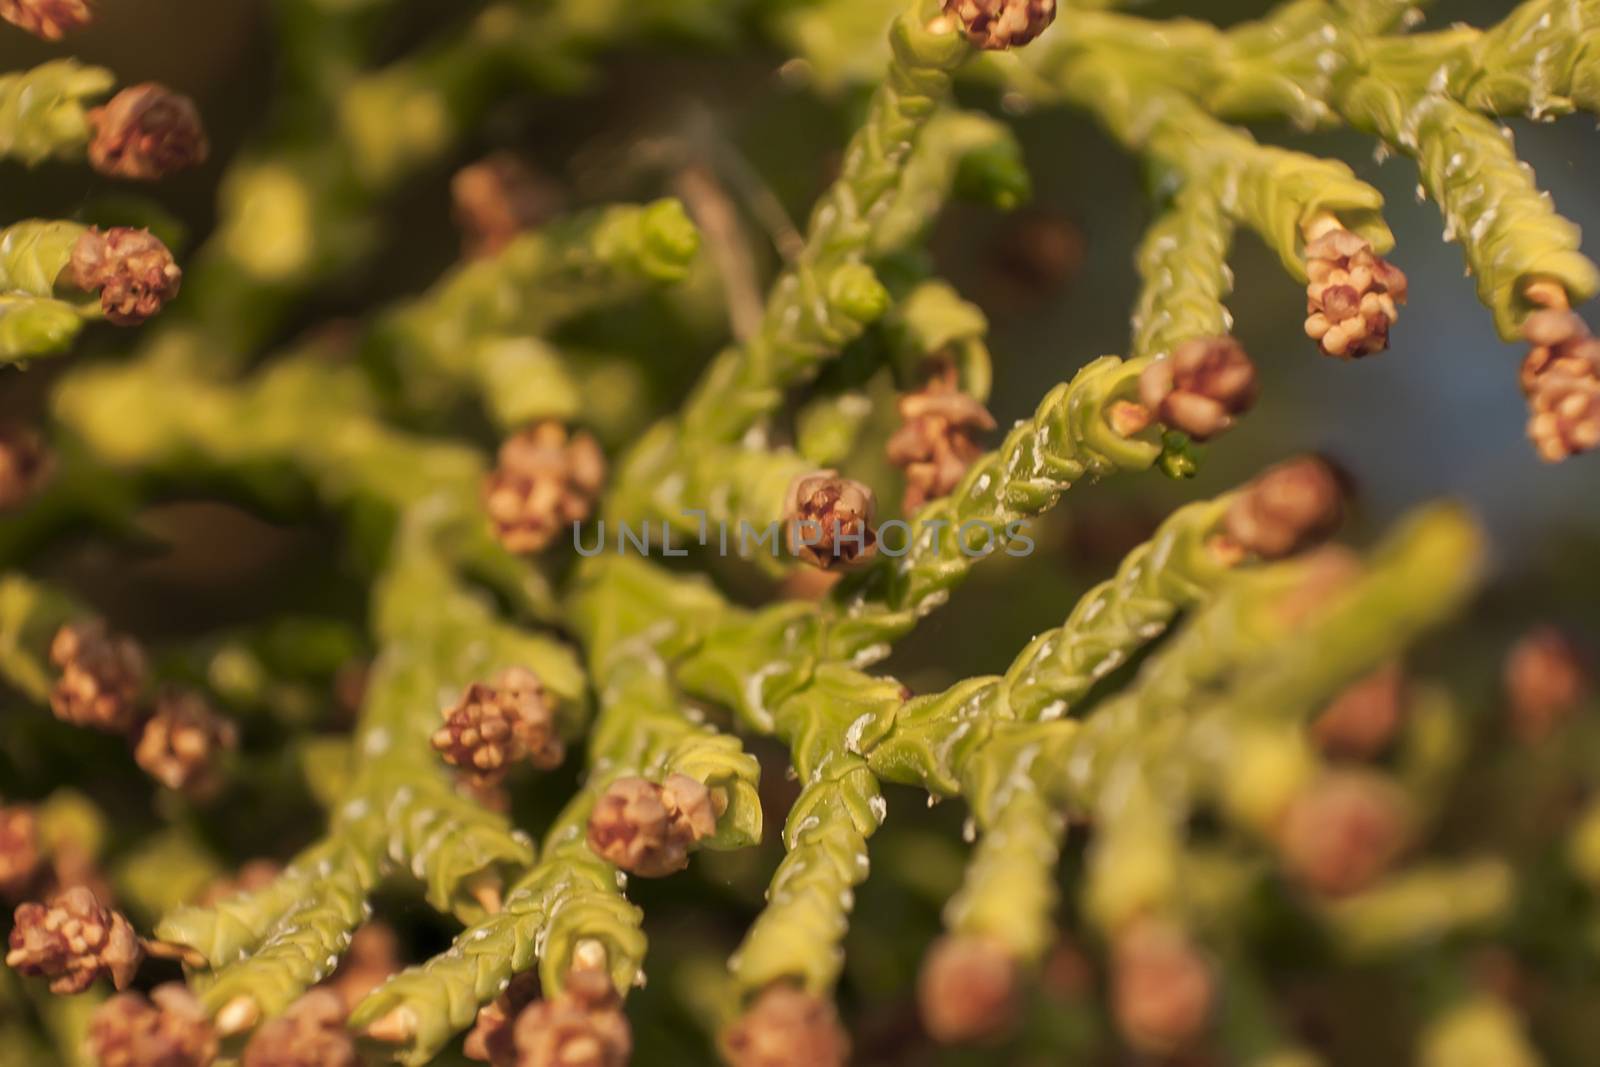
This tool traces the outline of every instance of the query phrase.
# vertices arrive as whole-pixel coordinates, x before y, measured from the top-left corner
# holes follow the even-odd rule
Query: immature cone
[[[201,1003],[182,983],[173,982],[156,987],[148,998],[138,993],[120,993],[96,1009],[88,1025],[87,1042],[89,1053],[101,1067],[210,1067],[219,1053],[219,1040]]]
[[[1203,1034],[1211,1016],[1216,992],[1213,971],[1180,927],[1160,920],[1142,917],[1120,932],[1113,945],[1113,1007],[1118,1026],[1126,1040],[1138,1050],[1153,1053],[1169,1053],[1191,1044]]]
[[[1511,650],[1504,664],[1503,678],[1513,728],[1519,738],[1530,743],[1542,740],[1575,711],[1588,694],[1589,680],[1577,650],[1561,631],[1551,626],[1540,626],[1522,637]]]
[[[16,909],[5,963],[23,975],[49,977],[51,991],[60,994],[80,993],[102,975],[108,975],[119,990],[132,980],[144,955],[133,928],[122,915],[103,906],[93,892],[81,886],[61,891],[45,903],[27,902]]]
[[[1245,486],[1225,517],[1225,528],[1229,537],[1243,550],[1264,559],[1279,559],[1297,552],[1325,538],[1339,525],[1343,510],[1343,493],[1335,476],[1325,463],[1310,457],[1292,460],[1275,466]]]
[[[508,550],[520,553],[535,553],[551,545],[565,530],[588,517],[605,478],[605,460],[595,439],[583,432],[571,434],[559,423],[547,420],[506,439],[499,450],[498,467],[488,476],[484,491],[485,508],[499,538]]]
[[[597,854],[624,870],[643,877],[662,877],[686,868],[692,845],[715,833],[717,817],[709,791],[704,784],[683,774],[671,774],[660,785],[640,777],[624,777],[612,783],[596,804],[588,822],[588,843]]]
[[[1587,326],[1576,314],[1563,308],[1545,308],[1531,314],[1523,325],[1524,336],[1533,346],[1523,364],[1519,380],[1531,410],[1528,433],[1542,459],[1554,463],[1600,446],[1600,341],[1590,336]]]
[[[24,897],[40,873],[44,861],[39,844],[36,819],[32,808],[21,805],[0,807],[0,899],[15,901]]]
[[[242,1067],[359,1067],[360,1061],[352,1034],[345,1028],[346,1008],[339,995],[325,988],[314,988],[301,996],[280,1016],[261,1026],[248,1043],[242,1058]]]
[[[1028,44],[1050,26],[1056,15],[1056,0],[945,0],[944,13],[957,21],[972,44],[984,50],[1004,50]]]
[[[381,921],[368,921],[355,930],[349,946],[336,971],[322,985],[339,996],[348,1013],[372,991],[402,969],[399,940],[393,928]]]
[[[1258,395],[1255,365],[1231,336],[1192,338],[1178,345],[1167,358],[1152,363],[1141,375],[1139,385],[1140,402],[1164,425],[1181,431],[1197,441],[1206,441],[1233,426],[1233,417],[1248,411]]]
[[[457,171],[451,183],[454,218],[463,235],[464,252],[469,259],[495,256],[519,234],[535,228],[553,216],[560,208],[561,196],[556,188],[515,157],[506,153],[497,153]]]
[[[146,670],[144,657],[137,643],[124,636],[112,635],[100,619],[64,625],[51,640],[50,659],[62,672],[49,697],[55,716],[74,725],[121,733],[131,730],[137,715],[137,704],[145,682]]]
[[[0,427],[0,511],[12,509],[25,502],[49,475],[51,464],[50,454],[36,433],[16,427]]]
[[[95,133],[87,149],[90,162],[96,171],[114,177],[137,180],[153,180],[204,163],[210,149],[199,114],[192,100],[156,83],[145,83],[122,90],[105,105],[91,110],[87,116]]]
[[[917,992],[922,1021],[930,1036],[943,1043],[968,1042],[1004,1034],[1016,1020],[1020,990],[1020,974],[1015,956],[995,940],[980,936],[951,934],[938,939],[925,957],[919,976]]]
[[[742,1016],[723,1033],[721,1045],[724,1056],[732,1067],[843,1067],[849,1056],[849,1041],[832,1003],[787,983],[769,986]]]
[[[142,727],[134,752],[136,763],[148,774],[167,788],[199,796],[211,793],[219,782],[219,764],[223,754],[237,748],[238,731],[232,722],[218,715],[199,694],[187,690],[167,689],[158,695],[153,714]]]
[[[564,757],[564,744],[555,732],[554,712],[538,678],[529,670],[513,667],[502,672],[492,684],[472,683],[454,706],[444,711],[445,725],[435,732],[430,741],[448,764],[458,767],[482,784],[495,784],[502,780],[516,762],[526,759],[539,769],[549,769],[559,765]]]
[[[876,504],[873,492],[860,482],[841,477],[833,470],[823,470],[797,477],[788,488],[784,511],[785,538],[790,552],[801,560],[821,569],[859,564],[873,557],[877,550],[877,536],[873,526]]]
[[[1402,717],[1405,700],[1405,676],[1399,663],[1391,663],[1348,687],[1312,721],[1311,734],[1319,749],[1326,754],[1358,759],[1369,759],[1377,755],[1395,735]]]
[[[1308,278],[1306,334],[1320,343],[1323,353],[1339,358],[1358,358],[1387,349],[1389,330],[1398,317],[1398,306],[1406,303],[1407,281],[1403,272],[1375,253],[1367,239],[1336,225],[1306,242],[1305,251]]]
[[[923,389],[901,396],[897,405],[903,424],[887,442],[887,458],[906,472],[906,487],[902,508],[909,515],[930,500],[944,497],[954,490],[973,462],[984,452],[977,436],[996,428],[994,419],[978,400],[960,391],[952,374],[936,374]]]
[[[1372,772],[1339,770],[1325,773],[1290,803],[1277,833],[1281,858],[1288,872],[1314,892],[1326,896],[1343,896],[1368,887],[1387,871],[1409,841],[1409,820],[1405,795],[1389,780]]]
[[[158,313],[165,304],[177,296],[181,285],[182,273],[172,254],[161,241],[146,230],[118,227],[103,231],[91,226],[82,236],[74,247],[65,278],[85,292],[99,292],[103,311],[108,321],[121,326],[138,325]]]
[[[505,991],[478,1011],[474,1026],[465,1039],[463,1051],[468,1058],[490,1063],[494,1067],[515,1067],[516,1053],[514,1038],[514,1023],[523,1010],[538,999],[539,981],[536,971],[525,971],[513,977]]]
[[[626,1067],[632,1050],[631,1031],[614,986],[603,969],[576,968],[569,973],[565,990],[558,996],[533,1003],[520,1014],[514,1028],[514,1042],[517,1054],[516,1067]]]
[[[94,19],[88,0],[0,0],[0,18],[30,33],[47,40],[59,40],[67,33],[87,26]]]

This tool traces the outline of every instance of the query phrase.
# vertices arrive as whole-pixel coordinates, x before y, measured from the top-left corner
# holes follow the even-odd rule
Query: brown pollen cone
[[[849,1057],[850,1045],[833,1003],[787,983],[778,983],[767,988],[740,1018],[723,1032],[721,1044],[724,1057],[732,1067],[844,1067]]]
[[[913,513],[928,501],[946,496],[953,491],[974,461],[984,452],[977,437],[996,428],[994,419],[978,400],[959,390],[952,367],[948,373],[937,374],[920,390],[900,396],[898,408],[903,424],[887,442],[888,460],[905,471],[906,487],[902,505],[906,514]]]
[[[917,987],[920,1016],[929,1034],[941,1043],[969,1042],[1004,1034],[1015,1022],[1018,1010],[1020,975],[1016,958],[999,942],[983,936],[951,934],[938,939],[924,958]]]
[[[1289,873],[1314,892],[1332,898],[1365,889],[1383,875],[1408,844],[1411,825],[1405,796],[1393,782],[1373,772],[1337,769],[1323,774],[1291,802],[1276,833],[1282,862]]]
[[[80,238],[74,248],[64,277],[79,289],[100,294],[102,309],[108,321],[120,326],[137,326],[155,315],[180,292],[182,273],[169,249],[157,238],[146,230],[116,227],[103,231],[91,226]]]
[[[174,982],[158,986],[148,997],[135,993],[118,994],[97,1008],[88,1025],[87,1047],[100,1067],[210,1067],[219,1053],[219,1040],[203,1007],[183,984]]]
[[[1224,519],[1227,536],[1248,553],[1269,560],[1284,558],[1326,538],[1338,525],[1343,515],[1343,492],[1332,470],[1322,461],[1307,456],[1276,465],[1245,486]]]
[[[234,723],[218,715],[200,695],[191,691],[168,688],[157,696],[154,712],[141,729],[134,753],[136,763],[148,774],[165,787],[199,797],[211,794],[219,784],[219,765],[223,754],[237,748],[238,734]]]
[[[0,807],[0,899],[15,901],[24,897],[42,870],[43,862],[35,815],[32,808],[24,805]]]
[[[463,1051],[467,1058],[490,1063],[494,1067],[514,1067],[516,1060],[514,1036],[514,1023],[523,1010],[538,999],[539,983],[536,971],[526,971],[514,976],[505,990],[492,1002],[479,1009],[473,1029],[466,1036]]]
[[[127,732],[134,726],[139,698],[146,679],[145,658],[137,643],[130,638],[111,634],[101,619],[64,625],[53,638],[49,652],[52,663],[62,671],[50,695],[51,709],[57,717],[72,724],[117,733]]]
[[[871,559],[877,552],[877,537],[873,524],[876,507],[875,497],[871,490],[860,482],[841,477],[833,470],[823,470],[797,477],[789,486],[784,509],[784,525],[786,541],[791,553],[801,560],[821,569],[858,564]]]
[[[1158,919],[1140,918],[1119,933],[1113,945],[1113,1007],[1118,1026],[1125,1039],[1138,1050],[1150,1053],[1171,1053],[1194,1043],[1205,1031],[1211,1016],[1217,990],[1211,967],[1181,928]]]
[[[568,975],[565,991],[553,998],[537,1001],[522,1011],[515,1024],[513,1034],[517,1054],[516,1067],[626,1067],[632,1051],[631,1028],[621,1008],[621,1000],[604,969],[574,968]]]
[[[559,422],[547,421],[530,427],[506,439],[500,447],[497,467],[485,480],[484,504],[497,536],[510,552],[538,553],[554,542],[566,529],[588,517],[605,479],[605,462],[599,446],[591,436],[581,431],[571,434]]]
[[[707,786],[683,774],[672,774],[660,785],[640,777],[624,777],[612,782],[595,806],[588,822],[587,840],[592,850],[621,869],[643,877],[662,877],[686,868],[690,849],[699,841],[715,833],[717,816]]]
[[[0,0],[0,18],[38,37],[52,41],[59,40],[67,33],[85,27],[93,21],[93,13],[87,0]]]
[[[1311,735],[1319,750],[1328,755],[1359,759],[1370,759],[1382,751],[1394,737],[1403,716],[1406,695],[1404,671],[1398,663],[1391,663],[1348,687],[1317,715],[1311,725]]]
[[[359,1067],[360,1062],[353,1036],[345,1027],[346,1009],[339,995],[325,988],[313,988],[294,1001],[284,1014],[263,1024],[249,1041],[242,1058],[242,1067]]]
[[[1232,427],[1234,417],[1248,411],[1258,395],[1257,371],[1249,357],[1232,337],[1193,338],[1178,345],[1168,357],[1154,362],[1141,374],[1139,385],[1140,402],[1164,425],[1182,432],[1202,443]]]
[[[61,995],[83,992],[100,976],[109,975],[119,990],[132,980],[143,958],[143,949],[130,923],[120,914],[103,906],[93,892],[79,885],[56,894],[45,903],[27,902],[16,909],[5,963],[23,975],[51,978],[50,990]]]
[[[16,427],[0,427],[0,511],[12,509],[24,503],[48,478],[53,465],[50,453],[38,435],[28,430]]]
[[[498,254],[519,234],[536,228],[560,211],[562,198],[558,189],[512,154],[496,153],[459,170],[452,179],[451,186],[454,219],[463,236],[464,254],[469,258],[486,258]]]
[[[560,764],[565,754],[563,741],[556,735],[553,708],[537,677],[525,668],[508,668],[490,684],[472,683],[454,706],[444,712],[445,724],[431,736],[431,743],[447,762],[484,784],[498,784],[515,763],[525,759],[540,769],[550,769]]]
[[[972,45],[985,50],[1004,50],[1026,45],[1045,31],[1056,18],[1056,0],[945,0],[943,13],[957,21]]]
[[[1590,682],[1578,651],[1560,630],[1552,626],[1540,626],[1527,633],[1513,646],[1504,663],[1503,678],[1513,731],[1525,742],[1534,743],[1547,737],[1578,708],[1589,692]]]
[[[144,83],[120,91],[106,105],[90,110],[88,118],[95,133],[88,147],[88,158],[95,171],[114,177],[136,180],[153,180],[204,163],[210,149],[199,114],[192,100],[156,83]]]
[[[1406,274],[1375,253],[1366,239],[1336,224],[1307,242],[1304,250],[1308,278],[1306,334],[1317,341],[1325,354],[1342,359],[1360,358],[1387,349],[1389,331],[1398,316],[1398,306],[1406,303],[1407,283]]]
[[[1533,312],[1524,323],[1523,334],[1532,347],[1521,368],[1520,383],[1531,410],[1527,433],[1543,460],[1553,463],[1600,446],[1600,340],[1593,338],[1584,322],[1574,313],[1563,308],[1547,308]]]

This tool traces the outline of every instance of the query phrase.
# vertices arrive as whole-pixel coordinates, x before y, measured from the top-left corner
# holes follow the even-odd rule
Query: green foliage
[[[449,1045],[521,972],[558,997],[575,966],[600,960],[619,994],[652,974],[643,904],[749,921],[722,985],[646,994],[657,1025],[744,1009],[775,983],[828,999],[845,971],[856,894],[870,874],[872,841],[904,786],[970,812],[970,855],[880,876],[893,889],[944,897],[943,925],[979,936],[1030,981],[1059,942],[1064,915],[1112,945],[1138,920],[1175,922],[1219,961],[1227,985],[1218,1036],[1237,1062],[1301,1062],[1251,952],[1258,925],[1349,963],[1387,965],[1422,946],[1508,932],[1524,875],[1508,858],[1428,859],[1336,902],[1288,894],[1265,854],[1280,847],[1287,807],[1332,761],[1312,748],[1307,723],[1355,683],[1449,620],[1481,577],[1483,545],[1473,522],[1448,506],[1418,510],[1334,589],[1327,556],[1264,563],[1227,538],[1246,489],[1180,507],[997,673],[918,694],[871,668],[948,602],[983,559],[1038,548],[1025,526],[1070,493],[1121,473],[1195,474],[1201,458],[1143,395],[1147,371],[1186,341],[1231,331],[1229,256],[1238,226],[1270,247],[1298,281],[1307,281],[1306,228],[1328,218],[1389,251],[1382,196],[1345,163],[1259,142],[1235,121],[1345,122],[1414,158],[1506,338],[1535,303],[1528,286],[1556,281],[1574,303],[1600,290],[1575,226],[1558,215],[1493,119],[1600,105],[1600,8],[1588,0],[1527,0],[1501,26],[1398,33],[1408,6],[1388,0],[1291,0],[1262,18],[1223,28],[1081,6],[1021,54],[981,58],[939,1],[493,3],[417,42],[376,31],[379,1],[309,0],[283,5],[283,82],[270,132],[231,161],[220,189],[216,231],[191,261],[191,305],[128,358],[72,367],[48,400],[64,448],[59,483],[2,539],[8,569],[81,519],[127,536],[142,505],[192,493],[247,502],[274,519],[334,517],[368,591],[365,624],[285,625],[277,640],[233,625],[160,659],[158,680],[196,684],[243,717],[247,773],[223,803],[259,815],[260,793],[292,793],[327,810],[309,842],[267,886],[204,906],[190,903],[229,847],[202,798],[163,794],[149,813],[105,812],[64,790],[39,807],[51,854],[78,845],[105,857],[128,904],[170,951],[187,950],[189,984],[223,1018],[272,1018],[334,971],[376,901],[420,900],[451,946],[367,995],[348,1020],[412,1065],[439,1062]],[[498,544],[483,513],[486,430],[505,436],[539,419],[586,425],[611,438],[656,421],[617,457],[596,514],[609,524],[653,524],[685,547],[715,528],[765,532],[785,519],[789,488],[800,475],[852,460],[887,428],[875,399],[921,386],[930,358],[948,358],[971,400],[985,400],[994,376],[987,314],[941,274],[930,245],[957,198],[1013,210],[1032,194],[1017,136],[1000,119],[950,103],[957,78],[999,89],[1007,109],[1066,105],[1090,113],[1149,173],[1156,214],[1135,255],[1141,290],[1128,355],[1080,361],[886,551],[815,599],[764,597],[797,562],[764,544],[741,552],[756,568],[708,564],[713,533],[680,561],[558,548],[538,561]],[[511,91],[584,86],[601,51],[665,34],[739,44],[755,31],[785,42],[802,60],[785,73],[835,91],[873,83],[799,242],[780,240],[768,297],[733,344],[701,255],[741,228],[715,225],[719,204],[657,200],[566,215],[410,296],[273,352],[308,311],[327,312],[384,239],[387,198],[498,126],[486,116]],[[580,775],[514,779],[504,805],[466,790],[431,745],[441,707],[510,666],[537,674]],[[588,844],[600,798],[623,776],[704,784],[716,824],[695,841],[700,882],[641,891]],[[0,231],[0,364],[66,350],[98,314],[67,270],[85,226],[32,220]],[[0,78],[0,154],[31,164],[81,155],[89,102],[112,87],[111,74],[64,59]],[[1422,685],[1383,771],[1431,822],[1468,754],[1466,715],[1440,686]],[[0,673],[20,697],[49,704],[51,636],[85,611],[70,594],[9,572],[0,580]],[[1436,989],[1422,1062],[1450,1063],[1479,1047],[1531,1061],[1517,1021],[1497,1003]],[[77,1047],[92,997],[74,1010],[0,985],[0,1060]],[[304,708],[366,636],[376,653],[348,736],[314,734],[334,719]],[[1566,843],[1561,879],[1600,884],[1600,816],[1590,809]],[[725,973],[706,961],[733,941],[662,921],[681,973]],[[773,196],[740,160],[728,185],[736,224]],[[1,750],[8,767],[58,743],[37,711],[25,745]],[[1094,822],[1094,842],[1060,873],[1070,817]],[[904,985],[904,960],[875,961],[850,981]],[[691,384],[678,349],[724,345]],[[786,811],[761,751],[798,782]]]

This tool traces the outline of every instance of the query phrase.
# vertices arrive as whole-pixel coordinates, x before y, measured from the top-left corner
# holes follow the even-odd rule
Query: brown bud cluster
[[[523,1010],[538,999],[539,983],[536,971],[525,971],[513,977],[503,993],[479,1010],[474,1026],[465,1039],[463,1051],[468,1058],[490,1063],[494,1067],[515,1067],[516,1053],[514,1038],[514,1023]]]
[[[141,729],[134,751],[135,761],[148,774],[167,788],[201,797],[212,794],[219,783],[219,766],[222,755],[235,749],[238,743],[237,729],[231,721],[216,714],[202,696],[189,690],[165,689],[157,697],[153,713]]]
[[[160,240],[146,230],[116,227],[104,231],[91,227],[82,236],[74,247],[65,278],[81,290],[100,293],[102,309],[108,321],[121,326],[138,325],[157,314],[180,290],[182,273],[170,251]]]
[[[1277,465],[1246,485],[1230,508],[1225,520],[1226,535],[1246,552],[1264,559],[1279,559],[1295,553],[1327,537],[1338,526],[1343,514],[1343,492],[1334,474],[1324,462],[1306,456]]]
[[[929,500],[941,498],[952,492],[982,451],[978,436],[995,428],[995,421],[981,403],[958,388],[953,367],[934,375],[923,389],[901,396],[897,405],[903,424],[886,444],[889,461],[904,470],[907,483],[902,505],[907,514],[913,513]]]
[[[1368,771],[1340,770],[1324,773],[1289,804],[1277,833],[1282,862],[1290,874],[1314,892],[1326,896],[1342,896],[1367,888],[1386,872],[1409,842],[1410,822],[1405,796],[1391,780]]]
[[[20,427],[0,427],[0,511],[12,509],[25,502],[48,477],[52,466],[50,453],[37,434]]]
[[[359,1067],[361,1062],[352,1036],[345,1026],[346,1008],[338,994],[324,988],[314,988],[300,997],[280,1016],[261,1026],[248,1043],[242,1058],[242,1067]]]
[[[516,157],[507,153],[497,153],[457,171],[451,183],[454,218],[463,235],[464,253],[468,258],[483,258],[495,256],[519,234],[537,227],[559,211],[562,198],[558,190]]]
[[[24,898],[40,873],[44,860],[41,852],[36,818],[32,809],[24,805],[0,807],[0,899],[14,901]]]
[[[1324,354],[1345,359],[1362,357],[1387,349],[1389,330],[1398,317],[1398,306],[1406,303],[1407,281],[1405,274],[1374,252],[1369,241],[1342,227],[1334,226],[1307,242],[1305,252],[1308,280],[1306,334],[1318,341]]]
[[[89,161],[96,171],[114,177],[136,180],[153,180],[204,163],[210,150],[197,108],[191,99],[156,83],[144,83],[120,91],[105,105],[89,111],[88,119],[95,133],[88,147]]]
[[[210,1067],[219,1053],[219,1040],[202,1005],[182,983],[173,982],[156,987],[148,998],[138,993],[126,993],[113,997],[96,1010],[88,1026],[87,1047],[99,1067]]]
[[[1152,363],[1141,375],[1139,383],[1140,402],[1161,423],[1203,443],[1232,427],[1234,417],[1248,411],[1258,395],[1257,372],[1250,358],[1231,336],[1192,338],[1178,345],[1167,358]]]
[[[519,1014],[512,1033],[517,1054],[516,1067],[626,1067],[632,1052],[631,1030],[614,986],[603,969],[575,968],[569,973],[564,991],[556,997],[535,1002]]]
[[[498,456],[498,467],[488,476],[484,491],[485,508],[500,541],[512,552],[533,553],[545,549],[566,529],[588,517],[605,478],[605,459],[596,441],[585,432],[570,434],[559,422],[547,421],[530,427],[503,441]]]
[[[111,634],[101,619],[64,625],[53,638],[50,649],[50,661],[62,671],[49,697],[54,715],[68,723],[118,733],[128,732],[134,725],[138,712],[138,704],[146,676],[146,661],[137,643],[125,636]]]
[[[1312,721],[1311,734],[1319,749],[1329,755],[1357,759],[1371,759],[1387,746],[1397,731],[1404,711],[1406,692],[1404,672],[1398,663],[1391,663],[1345,689]]]
[[[51,978],[50,991],[67,995],[84,991],[100,976],[109,975],[118,989],[125,987],[134,976],[143,957],[143,949],[131,925],[121,914],[103,906],[93,892],[79,885],[54,895],[46,903],[26,902],[16,909],[5,964],[25,975]]]
[[[924,959],[916,989],[922,1022],[932,1038],[943,1043],[969,1042],[1004,1034],[1016,1020],[1020,996],[1020,975],[1016,958],[1001,943],[987,937],[951,934],[937,940]]]
[[[788,488],[784,511],[785,538],[790,552],[802,561],[822,569],[863,563],[876,555],[877,537],[873,524],[876,508],[875,496],[871,490],[860,482],[841,477],[834,470],[823,470],[797,477]]]
[[[1523,334],[1532,347],[1521,368],[1520,383],[1530,408],[1528,434],[1542,459],[1553,463],[1595,448],[1600,442],[1600,340],[1593,338],[1583,320],[1566,308],[1545,308],[1532,313],[1524,323]]]
[[[643,877],[663,877],[686,868],[690,849],[699,841],[715,833],[717,816],[710,793],[704,784],[686,775],[672,774],[660,785],[640,777],[623,777],[612,783],[596,804],[588,821],[587,839],[592,850],[621,869]]]
[[[721,1045],[724,1057],[731,1067],[844,1067],[849,1057],[850,1045],[833,1003],[787,983],[778,983],[767,988],[740,1018],[723,1033]]]
[[[1120,932],[1113,943],[1113,1007],[1118,1026],[1126,1041],[1141,1051],[1160,1054],[1172,1053],[1196,1042],[1209,1023],[1216,997],[1215,977],[1209,964],[1180,927],[1159,919],[1139,918]]]
[[[1578,651],[1564,634],[1554,626],[1540,626],[1523,636],[1511,650],[1504,663],[1503,678],[1513,731],[1525,742],[1534,743],[1547,737],[1578,708],[1589,692],[1590,682]]]
[[[87,0],[0,0],[0,18],[38,37],[51,41],[60,40],[66,33],[83,28],[92,22],[93,14]]]
[[[491,684],[472,683],[454,706],[444,712],[445,724],[432,735],[431,743],[446,761],[482,783],[495,784],[502,780],[514,764],[525,759],[541,770],[558,766],[564,757],[564,744],[556,733],[553,709],[537,677],[527,669],[515,667],[503,671]]]
[[[973,45],[983,50],[1004,50],[1026,45],[1045,31],[1056,18],[1056,0],[945,0],[943,13],[957,21]]]

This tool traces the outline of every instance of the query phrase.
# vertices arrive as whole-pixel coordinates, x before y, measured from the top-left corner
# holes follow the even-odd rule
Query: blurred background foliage
[[[1383,192],[1412,295],[1388,353],[1352,364],[1319,357],[1303,335],[1303,292],[1259,241],[1242,234],[1236,256],[1235,334],[1257,361],[1264,389],[1256,411],[1209,451],[1198,480],[1126,479],[1074,494],[1036,529],[1033,559],[995,559],[898,649],[888,668],[921,693],[1004,665],[1029,636],[1050,626],[1176,503],[1215,494],[1296,451],[1321,451],[1346,470],[1355,488],[1357,541],[1423,500],[1452,495],[1481,515],[1493,536],[1494,578],[1470,617],[1422,650],[1420,670],[1448,681],[1473,723],[1476,762],[1453,816],[1437,832],[1444,853],[1495,843],[1529,873],[1560,865],[1550,813],[1572,806],[1600,761],[1600,722],[1580,723],[1559,751],[1510,749],[1500,717],[1499,654],[1532,621],[1554,621],[1592,639],[1600,622],[1600,503],[1593,457],[1547,467],[1524,440],[1525,404],[1514,383],[1523,346],[1501,342],[1463,274],[1459,249],[1439,241],[1437,209],[1420,201],[1409,161],[1376,158],[1366,137],[1259,127],[1260,139],[1344,159]],[[794,0],[778,18],[763,4],[768,50],[715,40],[606,54],[583,83],[560,95],[521,94],[495,104],[452,160],[406,186],[376,221],[383,252],[320,288],[277,339],[284,341],[421,289],[459,256],[447,185],[456,166],[505,147],[527,156],[575,206],[654,195],[683,160],[736,157],[800,220],[830,177],[865,94],[850,78],[881,67],[875,54],[840,49],[838,68],[788,65],[776,39],[848,20],[884,24],[895,5],[872,0]],[[1080,114],[1044,110],[1010,115],[1035,180],[1034,202],[1012,216],[960,204],[941,222],[934,244],[939,270],[990,314],[996,381],[990,405],[1003,427],[1095,355],[1124,351],[1136,288],[1132,253],[1149,218],[1142,171]],[[280,613],[361,621],[365,589],[333,526],[248,513],[225,503],[177,499],[149,509],[127,543],[68,536],[49,546],[35,572],[75,588],[116,623],[158,645]],[[1049,966],[1028,1031],[1002,1051],[938,1051],[920,1034],[911,992],[917,965],[962,870],[961,805],[924,809],[920,792],[890,790],[891,823],[874,844],[875,876],[862,889],[849,941],[844,996],[862,1064],[1099,1062],[1073,1053],[1108,1048],[1109,1022],[1078,992],[1101,980],[1087,954],[1065,949]],[[181,259],[213,226],[218,175],[266,119],[280,72],[266,0],[104,2],[98,23],[71,41],[78,58],[113,68],[125,83],[155,78],[196,98],[214,145],[208,164],[148,190]],[[651,939],[651,981],[631,1003],[637,1045],[659,1062],[707,1063],[713,977],[753,916],[781,846],[772,833],[762,849],[700,855],[687,876],[632,884]],[[1265,961],[1260,975],[1336,1063],[1402,1061],[1406,1000],[1430,996],[1431,948],[1402,963],[1325,969],[1335,951],[1303,916],[1255,910],[1242,932]],[[1534,1034],[1556,1063],[1592,1063],[1600,1040],[1600,929],[1587,898],[1557,875],[1520,900],[1511,924],[1518,947],[1566,979],[1560,995],[1528,991]],[[726,328],[678,296],[674,307],[643,308],[622,338],[613,320],[576,323],[569,344],[638,351],[645,374],[617,388],[645,390],[655,411],[673,405]],[[110,742],[41,718],[0,756],[5,791],[88,777],[97,801],[150,791]],[[249,797],[207,815],[206,838],[232,863],[301,843],[313,809],[294,766],[261,766]],[[1589,115],[1546,124],[1512,123],[1519,149],[1567,217],[1600,231],[1600,138]],[[6,168],[9,213],[100,221],[147,216],[117,186],[77,165]],[[53,379],[78,361],[114,357],[128,341],[98,329],[70,360],[47,361],[0,379],[0,418],[37,418]],[[466,18],[476,4],[413,0],[391,5],[380,54],[394,54]],[[335,722],[328,686],[339,664],[362,650],[355,628],[325,634],[323,661],[305,665],[307,722]],[[447,945],[448,930],[403,897],[379,906],[420,957]],[[519,822],[541,827],[574,784],[571,766],[519,790]],[[794,790],[779,746],[756,740],[773,827]],[[1263,3],[1143,5],[1139,14],[1203,17],[1223,25],[1262,13]],[[58,48],[9,32],[0,36],[0,67],[20,69],[59,54]],[[1494,21],[1507,6],[1475,1],[1441,5],[1426,24]],[[897,499],[895,474],[870,446],[850,468]],[[752,598],[768,594],[764,580],[739,567],[726,576]],[[601,425],[608,444],[624,443],[643,423],[623,418]],[[881,393],[876,444],[893,429],[891,393]],[[962,101],[1003,111],[1006,102],[964,85]],[[1074,835],[1062,877],[1070,883],[1081,863],[1082,835]],[[58,776],[49,764],[67,751],[79,766]],[[111,807],[136,822],[145,800]],[[778,260],[761,241],[767,276]]]

